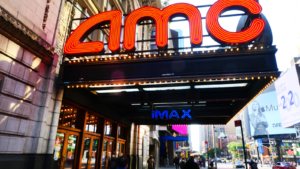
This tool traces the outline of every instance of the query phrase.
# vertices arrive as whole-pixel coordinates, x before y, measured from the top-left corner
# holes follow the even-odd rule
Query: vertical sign
[[[299,80],[297,71],[299,64],[298,66],[297,64],[292,67],[275,81],[275,86],[277,95],[278,105],[281,117],[282,125],[285,128],[290,127],[300,122],[300,102],[299,98],[300,92]]]
[[[208,153],[207,151],[208,147],[208,144],[206,140],[205,143],[205,152]]]
[[[174,141],[174,149],[177,150],[179,149],[179,145],[178,141]]]
[[[259,151],[260,154],[264,154],[263,144],[262,139],[257,139],[257,140]]]

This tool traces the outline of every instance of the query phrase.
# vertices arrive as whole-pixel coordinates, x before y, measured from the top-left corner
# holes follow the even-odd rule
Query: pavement
[[[227,164],[222,163],[218,163],[217,165],[217,169],[233,169],[233,167],[232,163],[225,163]],[[271,169],[273,168],[268,165],[266,165],[260,166],[262,165],[258,164],[258,169]],[[175,169],[177,168],[173,165],[174,166],[168,166],[160,167],[157,169]],[[207,167],[203,167],[200,169],[207,169]],[[300,166],[297,166],[297,169],[300,169]]]

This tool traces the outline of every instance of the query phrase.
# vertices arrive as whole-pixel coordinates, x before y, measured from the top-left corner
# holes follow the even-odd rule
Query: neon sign
[[[181,117],[176,110],[172,110],[169,115],[167,110],[165,110],[162,112],[158,111],[160,110],[152,111],[152,118],[155,119],[192,119],[192,116],[190,115],[191,109],[187,109],[189,110],[182,110],[183,115],[182,113]]]
[[[158,48],[165,48],[168,43],[168,23],[171,18],[178,16],[186,17],[189,21],[190,31],[190,41],[193,46],[200,46],[202,42],[203,37],[200,11],[193,5],[185,3],[179,3],[168,6],[162,10],[158,8],[147,6],[135,10],[129,14],[125,21],[124,30],[124,39],[123,46],[127,51],[131,51],[135,50],[135,44],[136,26],[137,22],[143,19],[154,19],[156,26],[156,36],[155,41]],[[101,25],[110,23],[110,32],[114,32],[109,35],[108,48],[113,52],[119,51],[120,45],[120,41],[122,17],[121,11],[117,10],[113,10],[100,13],[91,17],[85,21],[75,29],[66,42],[64,49],[64,53],[67,55],[95,55],[104,52],[104,43],[99,41],[91,42],[83,42],[86,36]],[[257,18],[253,20],[250,27],[242,31],[236,32],[228,32],[221,27],[218,22],[218,17],[227,10],[236,9],[244,10],[245,11],[252,15],[258,16],[262,9],[259,3],[255,0],[219,0],[210,7],[206,19],[206,26],[209,33],[215,40],[221,43],[239,44],[248,42],[254,39],[261,34],[265,26],[265,22],[261,19]]]

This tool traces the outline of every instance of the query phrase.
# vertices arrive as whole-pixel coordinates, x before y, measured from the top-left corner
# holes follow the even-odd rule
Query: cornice
[[[6,32],[5,33],[21,42],[21,43],[25,44],[37,52],[43,57],[51,55],[55,54],[54,53],[55,48],[25,25],[19,20],[17,19],[7,11],[0,5],[0,28],[2,33]]]

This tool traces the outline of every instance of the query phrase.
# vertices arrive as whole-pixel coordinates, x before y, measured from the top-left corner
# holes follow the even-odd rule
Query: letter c
[[[262,8],[259,3],[255,0],[220,0],[218,1],[212,5],[207,14],[206,24],[207,26],[208,32],[218,41],[222,43],[244,43],[252,40],[261,34],[264,29],[265,25],[265,22],[261,19],[254,19],[252,22],[250,27],[242,31],[236,32],[229,32],[225,30],[219,25],[218,18],[221,14],[226,8],[233,7],[237,6],[245,8],[251,13],[255,15],[259,15],[262,10]]]

